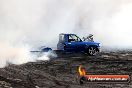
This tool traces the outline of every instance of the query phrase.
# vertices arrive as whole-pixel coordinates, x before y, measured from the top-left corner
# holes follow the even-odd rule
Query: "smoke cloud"
[[[0,61],[1,67],[5,66],[7,62],[18,64],[27,63],[25,62],[34,61],[31,56],[29,51],[33,48],[39,46],[45,45],[46,46],[53,47],[55,50],[58,39],[58,34],[61,33],[75,33],[82,37],[92,33],[94,36],[95,41],[100,42],[103,47],[108,48],[115,48],[124,49],[132,48],[132,42],[130,38],[132,37],[131,32],[132,34],[132,24],[131,26],[132,20],[132,1],[130,0],[0,0]]]

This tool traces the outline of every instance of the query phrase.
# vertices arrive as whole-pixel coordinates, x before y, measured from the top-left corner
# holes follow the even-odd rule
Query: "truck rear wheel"
[[[97,53],[98,52],[96,47],[92,46],[91,46],[87,49],[87,53],[91,56],[95,56]]]

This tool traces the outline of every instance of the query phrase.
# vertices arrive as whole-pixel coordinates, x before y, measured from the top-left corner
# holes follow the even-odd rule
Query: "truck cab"
[[[65,34],[61,33],[60,35],[59,33],[59,41],[57,45],[57,50],[61,50],[65,52],[81,52],[86,53],[90,55],[96,55],[97,52],[99,52],[99,46],[100,48],[99,43],[97,43],[93,41],[82,41],[81,38],[80,38],[75,34]]]

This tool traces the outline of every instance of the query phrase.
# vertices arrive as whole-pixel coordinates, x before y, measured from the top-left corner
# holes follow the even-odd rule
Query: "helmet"
[[[90,34],[89,33],[89,37],[92,37],[94,35]]]

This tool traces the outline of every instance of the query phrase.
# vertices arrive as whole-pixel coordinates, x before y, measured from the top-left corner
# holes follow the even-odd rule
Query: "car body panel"
[[[78,36],[76,37],[79,38],[79,41],[75,41],[71,42],[68,41],[68,36],[72,36],[70,35],[75,36],[77,35],[74,34],[60,34],[59,37],[63,36],[63,39],[59,38],[59,41],[57,45],[57,49],[59,50],[63,50],[67,52],[81,52],[86,51],[86,47],[87,48],[90,46],[94,46],[98,48],[101,47],[99,45],[100,43],[93,42],[89,41],[82,41]]]

